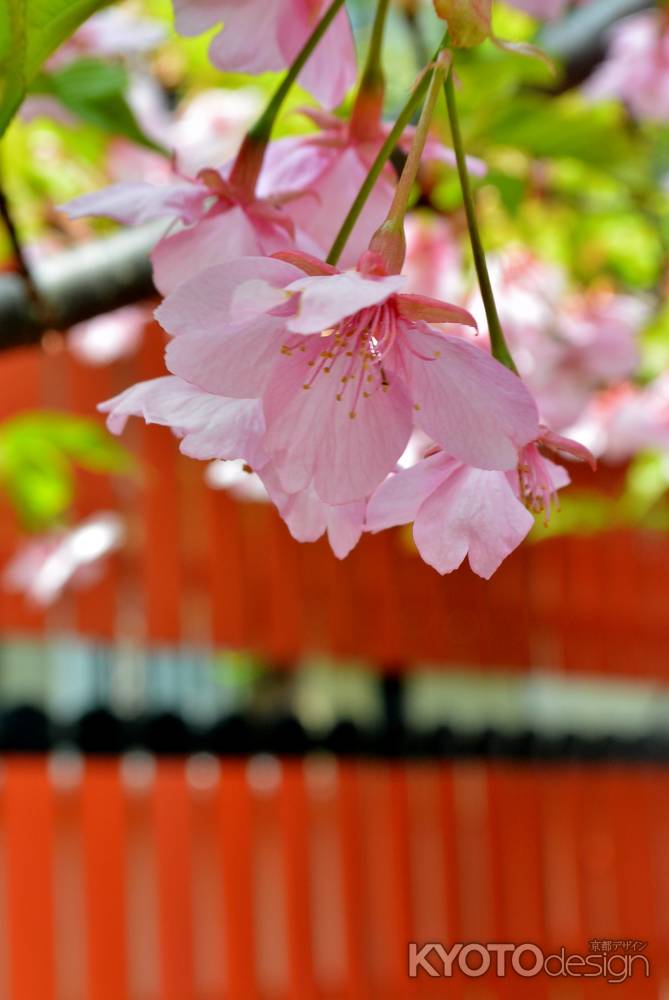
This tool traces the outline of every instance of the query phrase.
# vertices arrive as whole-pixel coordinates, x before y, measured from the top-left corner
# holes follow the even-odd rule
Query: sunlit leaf
[[[22,101],[28,87],[50,55],[91,15],[108,4],[110,0],[3,0],[0,4],[0,135],[2,135]]]

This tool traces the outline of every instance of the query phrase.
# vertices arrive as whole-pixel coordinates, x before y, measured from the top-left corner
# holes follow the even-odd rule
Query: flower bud
[[[437,15],[448,23],[450,45],[457,48],[469,48],[480,44],[488,38],[491,34],[492,0],[433,0],[434,5]]]
[[[378,256],[382,262],[384,273],[388,275],[401,273],[406,253],[406,241],[403,222],[390,219],[387,219],[375,233],[370,243],[369,250],[374,256]]]

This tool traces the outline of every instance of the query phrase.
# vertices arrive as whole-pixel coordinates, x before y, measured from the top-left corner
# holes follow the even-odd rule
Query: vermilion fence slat
[[[126,883],[126,803],[117,760],[91,760],[86,761],[82,786],[82,833],[86,929],[84,944],[86,959],[86,1000],[130,1000],[128,977]],[[134,887],[128,885],[128,891],[134,891]]]
[[[183,761],[170,760],[160,763],[152,790],[157,882],[158,934],[161,1000],[182,1000],[195,994],[193,912],[191,895],[192,873],[190,811],[189,805],[190,795]]]
[[[5,764],[5,777],[3,789],[7,855],[6,865],[8,922],[7,927],[10,994],[11,1000],[56,1000],[54,904],[53,893],[53,793],[46,760],[8,758]]]
[[[317,992],[314,977],[312,949],[307,946],[310,941],[314,915],[311,896],[310,869],[310,832],[308,803],[303,761],[290,761],[283,764],[283,780],[279,806],[279,821],[281,828],[281,846],[283,858],[286,918],[287,956],[290,983],[289,996],[312,997]]]
[[[256,973],[256,949],[254,931],[252,836],[251,806],[245,762],[227,761],[222,764],[219,788],[219,835],[222,853],[222,871],[218,874],[222,881],[222,891],[224,912],[225,958],[227,973],[227,987],[226,1000],[236,1000],[237,996],[255,1000],[259,995]]]

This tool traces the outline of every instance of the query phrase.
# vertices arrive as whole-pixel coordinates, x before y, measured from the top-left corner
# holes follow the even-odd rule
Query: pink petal
[[[412,350],[431,360],[415,357],[404,347],[399,348],[404,364],[399,368],[405,375],[416,410],[416,422],[448,454],[466,463],[485,469],[511,469],[517,464],[519,448],[538,437],[538,413],[534,400],[520,379],[481,349],[458,337],[437,333],[424,324],[416,324],[405,334]]]
[[[401,275],[393,275],[381,278],[369,279],[352,270],[333,275],[301,278],[290,285],[289,290],[301,292],[296,314],[287,320],[287,326],[291,331],[308,334],[328,329],[364,308],[384,302],[403,287],[406,279]]]
[[[218,0],[219,22],[224,22],[224,28],[213,39],[210,45],[209,56],[214,65],[225,72],[239,72],[256,75],[268,71],[278,71],[284,69],[288,64],[284,57],[278,38],[279,25],[285,4],[284,0]]]
[[[175,16],[177,31],[188,36],[199,34],[223,22],[224,28],[214,37],[208,53],[214,65],[226,72],[240,72],[254,74],[285,69],[293,61],[327,7],[324,3],[299,0],[175,0]],[[356,80],[355,50],[351,31],[345,11],[341,11],[329,29],[327,36],[312,56],[300,77],[301,83],[323,103],[331,107],[339,103]]]
[[[440,452],[417,462],[414,466],[391,474],[376,490],[371,497],[367,506],[366,523],[367,530],[375,532],[414,521],[423,503],[459,466],[458,462]]]
[[[342,102],[347,93],[355,85],[357,74],[357,65],[354,41],[346,10],[342,9],[329,29],[324,41],[318,47],[300,76],[300,83],[327,108],[335,107]],[[323,3],[321,13],[325,12],[327,4]]]
[[[354,503],[326,507],[328,540],[336,557],[343,560],[357,544],[362,534],[365,514],[365,504],[361,501]]]
[[[533,517],[517,499],[503,473],[460,466],[422,505],[414,525],[414,539],[423,559],[442,574],[455,570],[468,554],[471,570],[488,580],[502,562],[522,541],[533,526]]]
[[[286,338],[284,320],[270,316],[263,316],[249,324],[216,329],[205,333],[195,333],[174,338],[167,346],[165,356],[166,365],[170,371],[205,391],[235,398],[256,398],[261,396],[276,364],[282,359],[281,348]]]
[[[288,137],[271,142],[267,148],[259,181],[257,191],[259,197],[272,197],[276,191],[313,191],[312,196],[306,200],[306,207],[322,203],[318,190],[320,179],[341,153],[340,144],[323,143],[320,135],[305,135],[307,136]]]
[[[300,276],[301,272],[288,263],[276,259],[256,256],[237,259],[202,270],[169,294],[155,313],[156,318],[163,328],[172,336],[187,334],[213,334],[227,326],[238,324],[239,320],[233,309],[233,301],[238,288],[247,282],[260,279],[280,289]]]
[[[242,457],[256,467],[267,461],[262,445],[265,428],[261,405],[256,399],[228,399],[206,393],[174,376],[166,376],[133,385],[115,397],[99,405],[98,410],[109,414],[106,424],[113,433],[121,433],[129,416],[140,416],[149,424],[153,423],[171,427],[182,440],[181,449],[185,454],[198,459],[226,459]]]
[[[329,374],[323,371],[314,378],[310,362],[319,363],[324,343],[321,337],[313,337],[305,341],[302,349],[294,351],[292,357],[281,356],[264,396],[264,407],[268,430],[267,448],[275,463],[284,489],[293,494],[312,483],[321,500],[330,504],[341,504],[361,500],[369,495],[391,470],[402,453],[411,433],[411,407],[401,380],[392,377],[387,393],[377,389],[366,399],[361,394],[355,406],[355,417],[351,417],[355,388],[349,383],[340,402],[336,397],[342,390],[341,378],[348,370],[349,360],[343,353],[331,361]],[[313,381],[309,389],[302,388],[312,377]]]
[[[166,295],[190,277],[214,265],[242,257],[263,255],[264,251],[257,229],[242,208],[236,206],[227,210],[217,211],[194,226],[163,238],[157,245],[152,254],[155,284],[160,292]]]
[[[71,218],[79,218],[89,216],[109,218],[125,224],[138,224],[160,219],[177,218],[189,224],[201,216],[206,200],[212,195],[203,185],[186,182],[164,185],[155,185],[145,182],[137,181],[114,184],[99,191],[76,198],[59,207]]]
[[[283,165],[283,187],[290,186],[287,182],[292,175],[295,185],[300,174],[307,178],[312,160],[313,176],[307,185],[316,197],[305,197],[289,204],[285,209],[299,227],[309,234],[322,249],[327,254],[369,171],[369,164],[358,147],[350,145],[342,148],[339,144],[328,147],[318,145],[317,136],[307,148],[306,139],[301,150],[287,157]],[[371,238],[386,216],[394,194],[394,176],[391,170],[383,173],[373,189],[348,240],[340,261],[340,267],[355,267],[361,254],[368,248]],[[293,155],[299,159],[296,165],[293,161]]]
[[[452,304],[418,294],[402,294],[397,297],[397,304],[401,315],[412,320],[421,320],[428,323],[455,323],[472,327],[477,329],[477,324],[475,319],[467,310]]]

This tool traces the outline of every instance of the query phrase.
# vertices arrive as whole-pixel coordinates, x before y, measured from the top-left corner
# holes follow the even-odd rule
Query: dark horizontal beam
[[[163,227],[157,232],[155,226],[121,230],[108,238],[91,241],[47,258],[33,269],[33,279],[41,305],[37,304],[20,275],[8,274],[0,276],[0,350],[37,343],[46,329],[65,330],[77,323],[128,304],[148,298],[155,294],[148,255]]]

